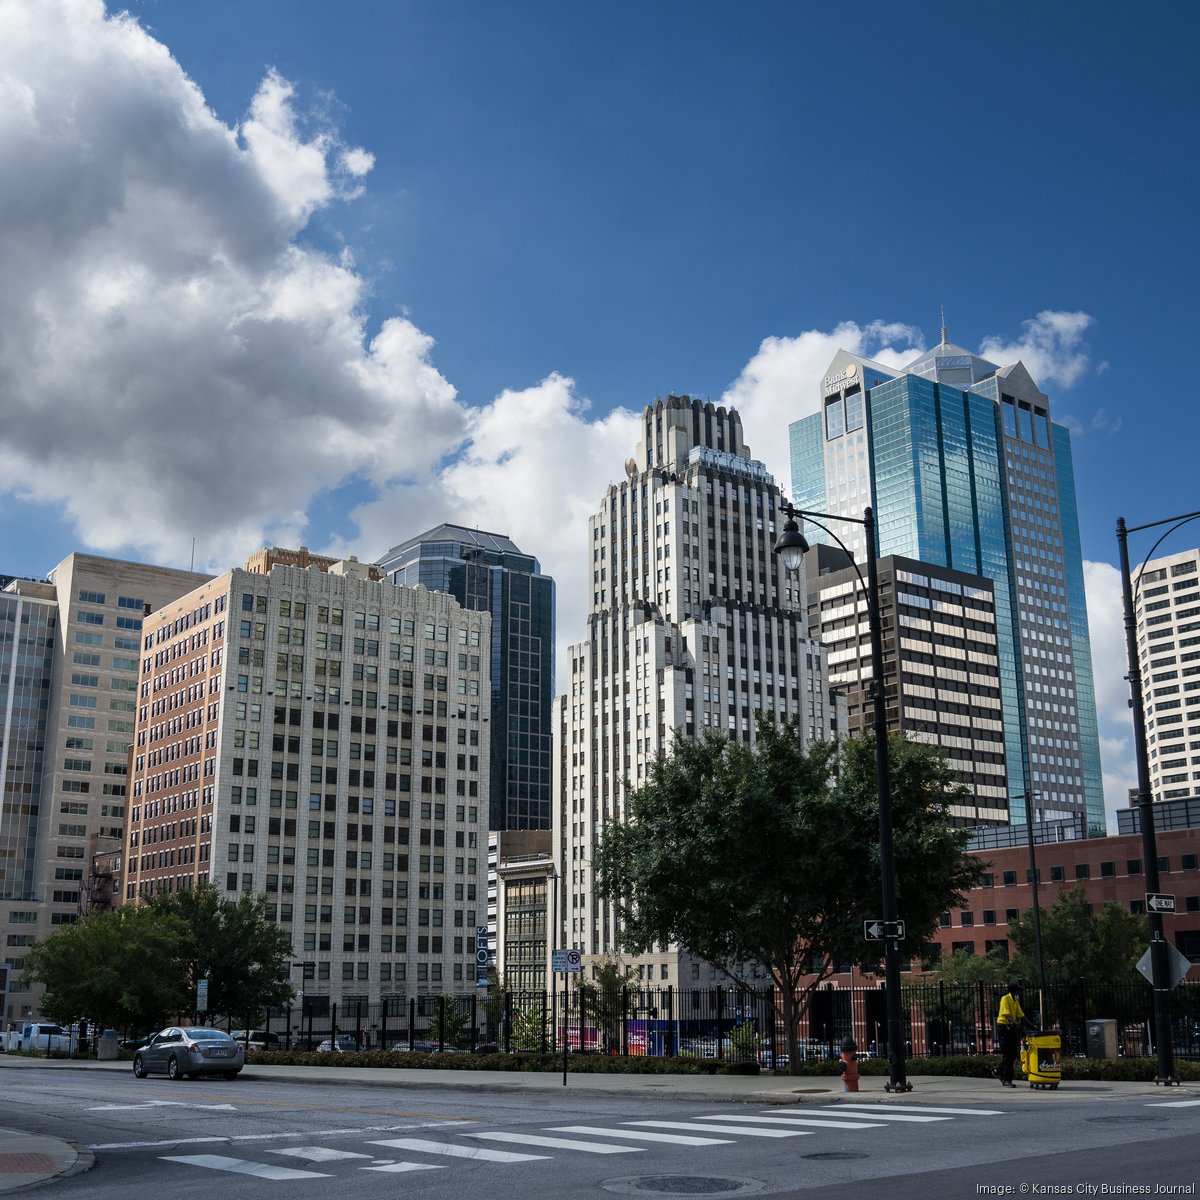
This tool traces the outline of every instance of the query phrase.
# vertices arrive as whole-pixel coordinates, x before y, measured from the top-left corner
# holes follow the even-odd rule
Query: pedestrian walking
[[[997,1028],[1001,1057],[1000,1065],[991,1072],[1005,1087],[1014,1087],[1014,1067],[1019,1053],[1021,1033],[1026,1019],[1021,1004],[1021,990],[1018,984],[1010,984],[1000,1002],[997,1020]]]

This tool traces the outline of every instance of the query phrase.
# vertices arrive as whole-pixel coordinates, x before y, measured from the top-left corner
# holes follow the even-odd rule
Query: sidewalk
[[[541,1092],[563,1096],[565,1091],[603,1095],[663,1096],[722,1104],[804,1104],[873,1103],[940,1106],[989,1105],[1019,1101],[1050,1105],[1066,1098],[1096,1102],[1122,1098],[1200,1100],[1200,1089],[1195,1084],[1164,1089],[1152,1083],[1065,1081],[1056,1092],[1029,1089],[1018,1082],[1017,1089],[1004,1089],[993,1079],[946,1076],[911,1076],[912,1092],[892,1095],[885,1090],[886,1076],[863,1076],[859,1094],[845,1094],[835,1077],[592,1074],[568,1072],[565,1090],[561,1073],[373,1068],[254,1065],[246,1067],[240,1079],[399,1089],[430,1087],[479,1092]],[[0,1129],[0,1192],[88,1169],[94,1162],[89,1152],[61,1140]],[[131,1073],[130,1063],[38,1059],[0,1053],[0,1070],[43,1070]],[[237,1083],[219,1085],[236,1089]]]

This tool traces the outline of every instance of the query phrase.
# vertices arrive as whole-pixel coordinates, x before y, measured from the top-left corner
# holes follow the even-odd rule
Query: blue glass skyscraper
[[[820,411],[790,426],[793,497],[800,507],[858,516],[868,503],[876,510],[879,555],[899,555],[984,576],[994,583],[1011,821],[1024,822],[1024,794],[1030,790],[1037,818],[1083,817],[1090,835],[1105,832],[1103,791],[1082,564],[1069,433],[1050,419],[1049,401],[1020,362],[1002,368],[947,341],[944,330],[941,344],[900,371],[839,351],[822,381]],[[846,541],[860,560],[865,549],[860,528]],[[805,532],[812,541],[829,540],[813,526]]]
[[[464,609],[489,612],[492,617],[492,644],[490,648],[491,707],[489,829],[550,829],[552,762],[551,722],[554,687],[555,590],[553,578],[543,574],[537,559],[522,552],[507,536],[445,524],[398,545],[382,556],[379,566],[395,586],[420,586],[452,595]]]

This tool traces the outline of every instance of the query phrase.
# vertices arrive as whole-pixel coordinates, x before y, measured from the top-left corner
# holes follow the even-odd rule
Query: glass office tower
[[[868,503],[876,510],[880,555],[898,555],[987,577],[994,584],[1011,822],[1024,823],[1024,794],[1031,791],[1036,820],[1083,816],[1090,835],[1105,832],[1104,802],[1073,472],[1068,430],[1050,420],[1049,402],[1021,363],[1000,367],[948,342],[944,333],[941,344],[899,372],[846,352],[837,353],[821,385],[821,410],[790,427],[793,493],[799,506],[857,517]],[[861,529],[849,525],[848,545],[861,562],[864,549]],[[814,542],[830,540],[811,524],[805,534]]]
[[[452,595],[464,609],[490,612],[492,619],[490,658],[492,736],[489,829],[550,829],[551,825],[551,725],[554,684],[555,591],[553,578],[543,574],[537,559],[523,552],[506,536],[444,523],[389,550],[378,564],[395,586],[422,587]]]

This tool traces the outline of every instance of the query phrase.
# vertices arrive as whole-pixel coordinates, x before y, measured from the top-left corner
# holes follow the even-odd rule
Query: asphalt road
[[[97,1161],[92,1171],[51,1184],[60,1200],[159,1200],[165,1190],[175,1200],[294,1200],[412,1195],[441,1200],[496,1194],[514,1198],[634,1196],[804,1196],[810,1200],[886,1188],[889,1200],[996,1195],[1129,1195],[1124,1188],[1181,1185],[1196,1193],[1200,1166],[1200,1100],[1157,1094],[1084,1101],[998,1090],[994,1100],[949,1105],[921,1102],[880,1104],[864,1095],[861,1105],[721,1104],[656,1095],[521,1094],[271,1080],[177,1082],[108,1072],[5,1072],[4,1124],[89,1147]]]

